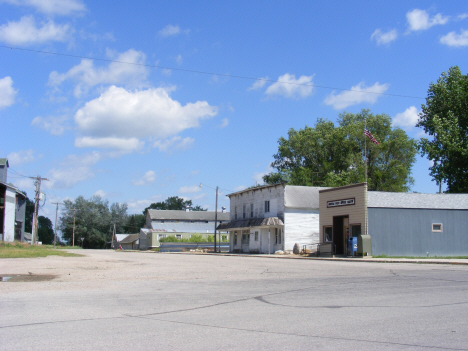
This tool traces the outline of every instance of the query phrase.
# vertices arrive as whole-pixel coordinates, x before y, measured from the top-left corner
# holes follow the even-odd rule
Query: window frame
[[[265,200],[265,213],[269,213],[270,211],[270,200]]]
[[[432,232],[436,232],[440,233],[443,232],[443,223],[432,223]],[[435,229],[434,226],[440,226],[440,229]]]
[[[322,239],[324,243],[334,242],[333,241],[333,226],[331,225],[324,225],[323,228],[322,235]],[[329,227],[331,231],[330,236],[330,240],[326,240],[327,238],[326,228],[327,230]]]

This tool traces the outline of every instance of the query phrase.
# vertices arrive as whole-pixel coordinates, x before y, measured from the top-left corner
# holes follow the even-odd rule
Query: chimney
[[[190,212],[190,207],[188,206],[186,206],[185,209],[186,212]]]

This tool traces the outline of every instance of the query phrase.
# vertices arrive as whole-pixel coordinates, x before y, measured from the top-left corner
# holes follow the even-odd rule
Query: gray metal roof
[[[218,226],[216,230],[223,230],[239,228],[244,228],[264,226],[274,226],[285,225],[278,217],[269,217],[267,218],[255,218],[239,220],[232,221],[227,223],[223,223]]]
[[[318,187],[298,186],[286,185],[285,192],[285,208],[311,209],[319,209],[319,190],[329,189],[326,187]]]
[[[123,239],[118,242],[121,243],[132,243],[138,240],[139,238],[139,234],[129,234]]]
[[[215,221],[215,211],[195,211],[175,210],[148,210],[148,214],[152,220],[183,220],[206,221]],[[230,216],[229,212],[224,212],[218,211],[217,216],[218,221],[226,221],[230,220]]]
[[[199,222],[191,223],[183,222],[175,223],[171,222],[167,223],[160,223],[154,222],[151,224],[152,228],[152,231],[170,233],[197,233],[201,234],[206,233],[212,233],[214,230],[214,221],[210,223]]]
[[[431,194],[409,193],[387,192],[370,191],[367,193],[368,199],[368,208],[403,208],[426,209],[464,209],[468,210],[468,194]]]

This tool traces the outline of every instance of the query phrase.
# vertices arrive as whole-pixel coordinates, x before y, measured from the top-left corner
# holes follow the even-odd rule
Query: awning
[[[236,220],[225,223],[220,224],[217,228],[217,230],[225,230],[241,228],[257,227],[274,226],[281,226],[285,224],[277,217],[270,217],[268,218],[255,218],[239,220]]]

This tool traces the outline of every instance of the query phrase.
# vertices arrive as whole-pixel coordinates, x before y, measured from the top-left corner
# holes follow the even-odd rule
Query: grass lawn
[[[4,242],[0,242],[0,258],[27,258],[44,257],[52,255],[63,256],[83,256],[78,254],[70,253],[64,251],[58,246],[56,247],[61,249],[54,249],[52,245],[32,245],[25,243],[16,242],[12,243]],[[68,249],[73,247],[63,247]]]

